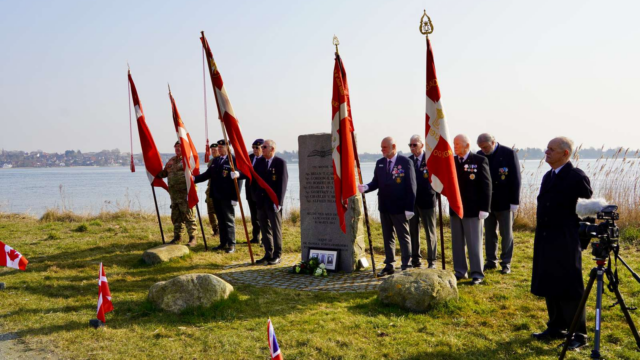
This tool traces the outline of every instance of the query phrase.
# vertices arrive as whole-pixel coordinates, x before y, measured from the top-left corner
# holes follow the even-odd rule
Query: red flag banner
[[[97,312],[97,318],[104,323],[106,322],[105,314],[112,311],[114,309],[106,275],[104,268],[102,263],[100,263],[99,276],[99,292]]]
[[[28,263],[28,260],[20,253],[11,247],[7,245],[0,241],[0,266],[13,268],[25,271]]]
[[[131,92],[133,102],[137,119],[137,125],[142,149],[142,153],[148,178],[152,186],[161,187],[168,191],[168,185],[160,178],[156,178],[156,175],[160,173],[163,169],[162,159],[156,146],[152,135],[146,123],[145,117],[142,106],[140,102],[138,94],[130,72],[129,70],[128,76]],[[132,168],[133,166],[133,155],[132,157]]]
[[[426,116],[425,147],[426,163],[430,176],[430,181],[434,190],[447,197],[450,207],[461,219],[463,216],[463,208],[457,178],[452,141],[449,134],[441,99],[431,44],[427,36],[426,95]]]
[[[332,115],[332,128],[331,132],[332,144],[333,174],[334,179],[335,199],[338,217],[339,217],[341,230],[346,234],[346,223],[345,216],[348,206],[348,199],[356,194],[355,165],[355,159],[353,145],[353,126],[347,78],[346,72],[339,54],[336,54],[333,78]]]
[[[234,150],[234,154],[236,158],[237,169],[249,178],[249,182],[255,180],[267,193],[272,202],[277,206],[281,205],[275,193],[254,170],[242,135],[239,123],[235,115],[229,99],[222,79],[212,55],[209,45],[203,33],[200,39],[204,48],[206,56],[219,114],[219,119],[223,122],[226,129],[229,141]]]
[[[185,174],[185,178],[187,186],[188,198],[188,203],[189,209],[198,204],[198,198],[196,188],[192,176],[199,174],[199,159],[198,154],[189,134],[180,116],[174,99],[170,91],[169,93],[172,109],[173,119],[176,132],[181,149],[182,157],[182,162]]]

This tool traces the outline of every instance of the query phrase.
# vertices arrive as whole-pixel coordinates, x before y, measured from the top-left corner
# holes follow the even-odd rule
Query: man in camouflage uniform
[[[212,180],[209,180],[207,185],[206,194],[206,200],[208,212],[209,221],[213,230],[213,236],[219,235],[219,229],[215,211],[215,208],[213,203],[213,199],[209,196],[211,184]],[[208,164],[207,163],[207,168],[211,166],[215,159],[219,157],[218,148],[218,144],[214,142],[214,143],[210,145],[211,158]]]
[[[184,170],[182,162],[182,157],[180,143],[176,141],[174,148],[176,156],[172,157],[165,166],[158,176],[162,178],[168,177],[169,192],[171,200],[171,219],[174,226],[174,237],[170,244],[180,243],[183,224],[185,224],[189,238],[188,246],[193,247],[196,245],[197,224],[193,208],[189,209],[187,200],[188,196]]]

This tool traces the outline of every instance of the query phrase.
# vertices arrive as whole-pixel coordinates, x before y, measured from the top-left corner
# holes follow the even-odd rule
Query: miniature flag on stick
[[[20,253],[11,247],[7,245],[0,241],[0,266],[8,267],[25,271],[28,263],[28,260]]]
[[[278,344],[273,326],[270,319],[268,321],[268,336],[269,346],[271,358],[273,360],[283,360],[283,357]]]
[[[185,174],[185,178],[187,186],[188,198],[188,204],[189,208],[193,208],[198,202],[197,192],[192,175],[199,175],[199,159],[197,151],[185,126],[180,116],[174,99],[169,89],[169,93],[172,109],[174,125],[176,130],[177,137],[180,144],[182,156],[182,162]]]
[[[111,300],[111,296],[104,268],[102,263],[100,263],[99,276],[99,283],[98,281],[99,288],[99,292],[97,312],[97,318],[104,323],[106,322],[105,314],[113,310],[113,305]]]
[[[333,76],[332,119],[332,128],[331,132],[332,146],[333,171],[336,206],[342,232],[346,234],[346,225],[345,214],[348,208],[348,199],[356,194],[355,163],[353,143],[353,133],[354,129],[352,119],[349,93],[346,72],[340,56],[337,52],[336,55]]]

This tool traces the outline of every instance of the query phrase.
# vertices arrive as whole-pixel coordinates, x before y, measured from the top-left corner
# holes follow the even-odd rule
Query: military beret
[[[218,144],[216,143],[214,143],[210,145],[210,148],[217,148],[218,146]]]
[[[220,145],[227,145],[227,144],[224,139],[222,139],[218,141],[217,144]]]
[[[264,143],[264,139],[256,139],[253,143],[252,145],[262,145]]]

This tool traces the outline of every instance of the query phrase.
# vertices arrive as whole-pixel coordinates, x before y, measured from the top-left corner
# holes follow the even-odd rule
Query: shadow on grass
[[[404,360],[443,359],[452,360],[461,359],[459,360],[478,359],[526,359],[546,357],[553,359],[559,356],[561,349],[556,347],[554,343],[541,343],[531,338],[515,337],[507,341],[498,342],[494,342],[492,348],[479,349],[470,345],[468,349],[460,350],[453,349],[443,350],[427,351],[402,358]],[[536,350],[523,353],[523,349],[531,349],[536,347]],[[543,348],[538,347],[539,344],[543,344]]]

